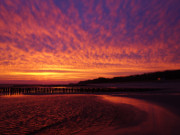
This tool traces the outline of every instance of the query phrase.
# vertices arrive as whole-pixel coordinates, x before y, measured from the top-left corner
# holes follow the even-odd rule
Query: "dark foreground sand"
[[[59,135],[78,134],[82,135],[86,134],[90,135],[94,134],[101,135],[107,135],[111,134],[114,135],[118,134],[127,135],[150,135],[154,134],[161,135],[180,135],[180,129],[178,128],[180,124],[180,120],[179,116],[164,108],[144,101],[131,98],[105,95],[37,95],[23,95],[21,96],[5,96],[0,97],[0,134],[61,134]]]

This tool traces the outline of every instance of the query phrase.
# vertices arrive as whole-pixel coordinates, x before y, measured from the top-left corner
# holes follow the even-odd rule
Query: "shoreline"
[[[130,93],[126,94],[112,94],[112,96],[125,97],[127,97],[141,100],[154,104],[161,106],[167,109],[173,113],[180,117],[180,110],[179,106],[180,100],[180,93],[176,94],[160,94],[150,93],[152,94],[146,93],[143,94],[139,93]]]

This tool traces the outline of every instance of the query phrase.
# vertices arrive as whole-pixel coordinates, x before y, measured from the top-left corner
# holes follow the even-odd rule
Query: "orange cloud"
[[[32,0],[23,2],[19,0],[12,1],[6,0],[2,0],[0,6],[0,82],[10,82],[15,81],[20,82],[24,80],[35,82],[47,82],[48,79],[51,83],[68,82],[75,82],[86,79],[90,79],[98,77],[110,77],[161,70],[172,69],[177,69],[180,67],[179,54],[180,50],[179,41],[179,14],[177,14],[178,8],[176,5],[178,1],[174,1],[156,2],[155,0],[148,3],[141,1],[122,1],[116,0],[108,1],[91,1],[89,2],[84,0],[76,2],[68,1],[40,1]],[[143,8],[146,4],[147,8]]]

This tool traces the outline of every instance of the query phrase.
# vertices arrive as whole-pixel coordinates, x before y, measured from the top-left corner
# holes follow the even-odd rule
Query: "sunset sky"
[[[149,72],[177,69],[180,69],[180,0],[0,0],[0,83],[22,83],[61,84],[74,82],[101,77],[107,77],[124,76]]]

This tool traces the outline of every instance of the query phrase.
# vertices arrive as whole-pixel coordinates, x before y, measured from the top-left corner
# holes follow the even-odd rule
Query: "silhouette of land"
[[[173,80],[180,80],[180,70],[167,70],[169,71],[156,72],[150,73],[146,73],[139,75],[134,75],[123,77],[106,78],[101,77],[96,79],[83,81],[82,81],[77,84],[89,84],[106,83],[111,83],[128,82],[139,82],[156,81]]]

